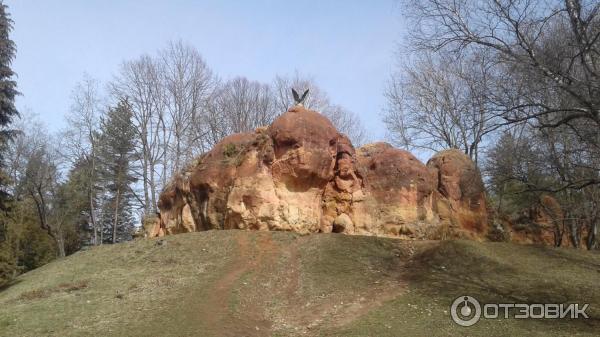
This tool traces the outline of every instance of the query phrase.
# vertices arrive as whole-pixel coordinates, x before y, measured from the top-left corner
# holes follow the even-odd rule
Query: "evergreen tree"
[[[4,159],[8,143],[11,139],[14,132],[8,128],[11,123],[13,118],[18,115],[14,102],[15,96],[19,94],[16,88],[16,83],[13,79],[14,73],[11,68],[11,64],[15,56],[16,51],[16,47],[9,35],[13,27],[13,21],[11,20],[7,10],[7,6],[0,0],[0,211],[7,211],[9,195],[7,191],[8,177],[4,169],[5,164]],[[5,243],[7,226],[6,225],[5,216],[0,217],[0,286],[4,282],[10,280],[14,272],[14,264],[10,261],[13,254]]]
[[[135,159],[135,131],[132,121],[132,111],[128,101],[122,100],[115,108],[111,108],[101,121],[101,129],[99,159],[101,167],[101,174],[105,189],[102,221],[103,233],[110,234],[105,236],[103,240],[114,243],[131,239],[134,223],[132,211],[133,192],[130,185],[136,181],[133,175],[131,164]]]
[[[3,170],[0,173],[0,209],[7,210],[7,200],[9,196],[6,190],[7,184],[7,176],[4,171],[4,158],[8,143],[12,138],[15,131],[8,129],[14,117],[18,116],[18,112],[15,106],[15,96],[19,94],[16,84],[13,78],[15,74],[11,68],[11,64],[15,56],[16,50],[15,43],[11,40],[9,35],[13,28],[13,23],[7,11],[7,6],[0,0],[0,168]]]
[[[68,230],[65,244],[66,248],[67,254],[78,250],[83,245],[89,245],[93,244],[93,225],[89,222],[90,216],[89,192],[90,188],[89,172],[91,166],[89,160],[82,156],[73,166],[69,172],[67,181],[60,185],[58,192],[60,202],[60,206],[64,208],[64,218],[68,225]]]

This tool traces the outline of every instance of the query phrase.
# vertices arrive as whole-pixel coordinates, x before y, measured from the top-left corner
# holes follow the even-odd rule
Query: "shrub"
[[[7,285],[13,279],[16,274],[17,269],[14,263],[14,259],[11,258],[12,254],[10,254],[9,247],[6,245],[0,244],[0,287]]]
[[[230,158],[238,154],[239,151],[236,145],[232,143],[229,143],[225,145],[223,151],[223,155],[228,158]]]
[[[487,237],[490,241],[495,242],[510,242],[510,234],[506,227],[501,220],[497,219],[492,219],[491,226],[488,232]]]

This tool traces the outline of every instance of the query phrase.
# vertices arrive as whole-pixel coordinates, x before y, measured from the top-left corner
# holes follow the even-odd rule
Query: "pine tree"
[[[65,208],[64,214],[65,220],[69,225],[71,240],[67,242],[67,251],[75,249],[79,249],[81,245],[90,245],[94,244],[93,236],[94,226],[89,220],[91,211],[89,201],[89,191],[91,190],[89,177],[91,168],[90,162],[87,158],[82,156],[74,164],[68,174],[67,179],[60,187],[59,194],[61,201]]]
[[[9,35],[13,28],[13,23],[7,11],[7,6],[0,0],[0,170],[0,210],[7,210],[7,202],[9,195],[6,190],[8,178],[4,171],[4,155],[7,149],[8,142],[12,139],[15,131],[8,129],[14,117],[18,117],[18,112],[15,106],[15,96],[19,94],[15,80],[12,78],[16,75],[11,68],[11,64],[16,54],[16,48],[15,43],[11,40]]]
[[[10,67],[16,53],[16,47],[9,35],[13,27],[13,23],[7,11],[7,6],[0,0],[0,211],[4,212],[8,210],[9,193],[7,191],[8,177],[4,170],[4,159],[8,144],[14,133],[15,132],[7,128],[11,123],[13,118],[18,115],[14,102],[15,96],[19,94],[16,88],[16,83],[13,79],[14,73]],[[5,244],[7,224],[3,215],[0,220],[0,285],[5,282],[11,279],[15,269],[11,261],[13,255],[9,247]]]
[[[102,223],[104,233],[110,234],[110,242],[114,243],[130,239],[133,228],[132,200],[134,196],[130,185],[137,180],[133,177],[131,164],[135,159],[135,131],[132,121],[132,111],[128,101],[122,100],[115,108],[111,108],[101,121],[101,129],[99,159],[101,167],[101,175],[105,187]]]

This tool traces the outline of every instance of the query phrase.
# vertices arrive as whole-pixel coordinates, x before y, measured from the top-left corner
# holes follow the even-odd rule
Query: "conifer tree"
[[[101,121],[101,133],[99,159],[102,168],[101,173],[105,189],[102,223],[104,232],[111,235],[104,237],[114,243],[130,239],[133,226],[132,201],[133,197],[131,185],[136,180],[132,173],[131,163],[135,161],[135,130],[132,123],[132,111],[128,102],[124,99],[114,108],[110,108]]]
[[[0,211],[4,212],[8,210],[8,205],[9,193],[7,192],[8,184],[8,176],[5,171],[5,154],[7,150],[8,144],[12,137],[14,132],[9,127],[14,117],[19,115],[14,103],[15,96],[19,94],[17,90],[16,83],[13,78],[15,75],[11,68],[11,64],[15,56],[16,50],[15,43],[11,40],[9,35],[13,27],[13,22],[10,18],[7,7],[2,0],[0,0]],[[0,218],[0,286],[4,283],[9,281],[14,273],[15,268],[10,247],[5,243],[7,226],[5,213]]]
[[[83,245],[90,245],[94,244],[93,236],[95,228],[89,220],[91,211],[89,200],[89,191],[92,189],[89,177],[91,168],[90,162],[88,158],[80,157],[74,164],[68,173],[66,181],[60,186],[59,193],[61,201],[65,208],[64,213],[65,220],[69,225],[69,232],[71,240],[67,242],[67,251],[74,249],[78,249]]]
[[[19,94],[15,80],[13,78],[15,74],[11,68],[11,64],[16,54],[16,48],[15,43],[11,40],[9,35],[13,28],[13,23],[7,11],[7,6],[0,0],[0,169],[3,169],[0,173],[0,209],[6,210],[7,206],[7,200],[9,196],[6,190],[7,186],[7,176],[4,171],[4,158],[8,143],[13,137],[14,131],[9,129],[14,117],[18,117],[18,112],[15,106],[15,96]]]

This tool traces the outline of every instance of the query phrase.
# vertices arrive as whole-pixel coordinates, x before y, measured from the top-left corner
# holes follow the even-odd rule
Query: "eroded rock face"
[[[436,155],[426,166],[408,152],[384,143],[370,144],[356,149],[345,135],[339,133],[328,119],[319,113],[295,106],[277,118],[270,126],[258,129],[253,133],[236,134],[226,137],[209,152],[201,156],[167,185],[159,200],[160,220],[150,236],[215,229],[289,230],[303,233],[324,232],[337,232],[351,234],[401,236],[411,238],[428,238],[448,219],[455,222],[456,228],[479,233],[485,231],[485,198],[480,175],[473,163],[453,151]],[[441,214],[438,206],[441,202],[448,205]],[[475,188],[466,182],[475,181]]]
[[[357,207],[356,221],[362,230],[358,233],[371,233],[381,235],[396,235],[412,237],[425,237],[424,229],[436,221],[432,208],[432,194],[435,184],[434,178],[425,165],[410,153],[403,150],[397,149],[386,143],[374,143],[358,148],[356,157],[360,176],[364,179],[364,187],[362,193],[364,202]]]
[[[565,214],[560,204],[555,198],[550,195],[545,194],[540,196],[536,203],[521,212],[521,214],[510,219],[505,219],[502,224],[508,233],[510,241],[519,243],[532,244],[537,244],[549,246],[573,247],[573,238],[569,224],[568,219],[565,219]],[[578,247],[585,247],[585,238],[587,234],[586,228],[582,228],[580,234]]]
[[[436,177],[437,185],[433,196],[434,210],[438,215],[442,223],[450,228],[453,232],[460,233],[467,237],[480,237],[486,234],[488,228],[487,223],[488,219],[486,206],[485,191],[480,172],[477,167],[466,154],[456,149],[440,151],[428,161],[427,166]]]

